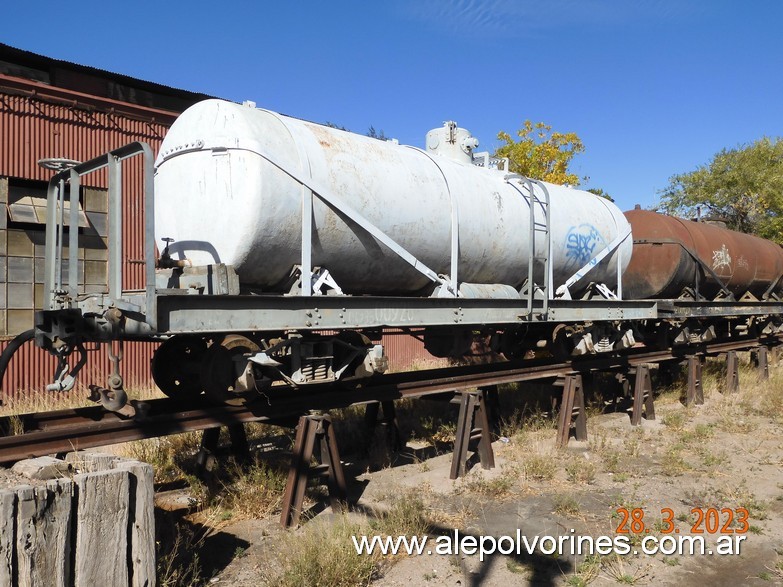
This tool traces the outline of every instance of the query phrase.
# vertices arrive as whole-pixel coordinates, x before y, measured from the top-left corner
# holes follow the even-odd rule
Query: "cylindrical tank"
[[[171,256],[188,258],[195,264],[224,263],[234,265],[242,284],[273,292],[282,291],[294,265],[300,264],[303,186],[257,153],[262,152],[292,170],[324,186],[438,274],[450,274],[452,214],[457,214],[459,247],[458,282],[504,284],[519,288],[528,275],[530,240],[529,198],[523,184],[502,171],[484,169],[413,148],[379,140],[224,101],[210,100],[193,105],[176,120],[165,138],[156,163],[156,238],[172,237]],[[312,265],[327,268],[345,293],[404,294],[429,294],[435,285],[338,210],[313,197]],[[554,284],[560,285],[629,227],[620,210],[606,200],[589,193],[551,184],[543,184],[550,193]],[[616,251],[604,259],[584,280],[614,284],[617,264]],[[619,246],[623,268],[631,257],[630,237]],[[535,238],[535,257],[545,257],[545,240],[539,231]],[[541,205],[535,205],[537,223],[544,221]],[[544,199],[541,187],[536,188],[538,197]]]
[[[704,222],[692,221],[642,210],[634,210],[624,213],[632,226],[634,243],[632,260],[623,276],[623,286],[626,297],[635,299],[654,298],[666,299],[679,297],[686,287],[694,288],[698,274],[704,273],[700,278],[699,293],[709,299],[718,295],[722,289],[709,272],[703,270],[683,246],[695,253],[702,262],[711,268],[725,286],[738,299],[747,292],[759,298],[772,286],[777,293],[783,288],[783,249],[774,243],[758,237],[730,230]]]

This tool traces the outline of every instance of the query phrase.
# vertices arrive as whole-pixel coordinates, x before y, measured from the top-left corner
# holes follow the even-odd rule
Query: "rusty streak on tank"
[[[723,291],[715,276],[738,299],[748,293],[759,299],[773,293],[780,293],[783,288],[783,249],[776,244],[758,237],[730,230],[705,222],[693,221],[637,209],[624,213],[631,225],[634,242],[632,259],[623,277],[624,292],[628,299],[641,299],[648,298],[671,299],[680,297],[686,288],[693,288],[698,277],[699,295],[712,300]],[[695,254],[702,263],[695,261],[691,253]]]

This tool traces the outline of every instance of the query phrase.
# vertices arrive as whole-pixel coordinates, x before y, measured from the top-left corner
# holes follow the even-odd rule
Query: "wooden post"
[[[202,434],[202,438],[199,450],[195,458],[195,465],[196,475],[201,477],[206,473],[212,471],[215,465],[216,456],[219,448],[220,427],[205,429]],[[230,438],[230,452],[240,461],[247,461],[250,457],[250,449],[245,430],[244,424],[239,423],[237,424],[231,424],[227,426]]]
[[[574,427],[576,439],[582,441],[587,439],[586,416],[584,405],[584,396],[581,374],[570,374],[565,377],[562,396],[558,418],[558,429],[556,443],[559,448],[565,447],[569,440],[571,428]]]
[[[15,565],[14,548],[17,495],[14,491],[6,490],[0,490],[0,585],[12,585],[12,581],[15,574]]]
[[[702,383],[702,357],[699,355],[688,355],[687,362],[688,382],[686,400],[685,405],[689,406],[693,404],[701,406],[704,402],[704,397]]]
[[[289,474],[284,495],[281,517],[281,523],[285,528],[298,524],[301,515],[305,492],[308,480],[313,477],[326,477],[332,508],[336,510],[340,506],[340,502],[347,500],[347,488],[337,446],[329,415],[306,415],[299,418]],[[310,463],[317,443],[322,464],[311,469]]]
[[[726,394],[732,394],[739,391],[738,357],[736,351],[727,351],[727,365]]]
[[[18,586],[50,585],[56,587],[66,587],[71,584],[72,503],[74,495],[74,484],[69,480],[50,480],[45,486],[31,487],[23,487],[17,490],[16,529],[16,549]],[[124,560],[122,565],[115,565],[125,571]],[[106,584],[114,584],[109,580]],[[100,510],[95,513],[101,515]]]
[[[491,430],[486,403],[487,389],[481,389],[476,392],[470,392],[458,393],[454,399],[460,404],[450,476],[452,480],[465,475],[467,466],[467,455],[471,442],[477,442],[476,448],[483,469],[489,469],[494,468],[494,454],[491,444]]]
[[[215,454],[217,450],[220,432],[220,427],[205,429],[202,433],[202,437],[199,450],[195,458],[195,473],[197,477],[202,477],[208,472],[212,471],[215,465]]]
[[[769,353],[766,346],[761,346],[751,351],[751,362],[756,368],[759,379],[764,380],[769,380]]]
[[[61,465],[66,469],[69,463],[77,465],[82,472],[71,478],[50,479],[45,485],[21,485],[9,490],[0,490],[0,586],[28,587],[35,585],[67,586],[98,585],[149,587],[155,583],[155,544],[153,471],[151,465],[134,461],[126,461],[113,455],[90,452],[81,452],[70,455]],[[40,471],[28,466],[26,473],[35,477]],[[97,470],[102,465],[108,469]]]
[[[641,364],[635,368],[634,387],[633,406],[631,418],[631,424],[634,426],[640,425],[643,413],[646,420],[655,420],[654,402],[649,365],[645,364]]]
[[[138,461],[122,460],[116,463],[115,469],[127,471],[129,476],[129,496],[130,540],[129,555],[131,580],[130,587],[148,587],[155,584],[156,572],[154,501],[154,471],[152,465]]]
[[[250,448],[246,433],[245,427],[243,423],[234,424],[228,425],[229,434],[231,445],[231,452],[239,461],[247,461],[250,457]]]
[[[382,426],[385,432],[386,447],[389,452],[396,453],[402,451],[405,445],[396,417],[396,413],[393,401],[385,401],[381,402],[372,402],[368,404],[365,409],[365,442],[364,451],[365,455],[369,455],[369,449],[373,442],[375,429],[378,425]],[[382,418],[378,417],[382,409]]]
[[[501,422],[500,417],[500,404],[498,388],[497,386],[490,386],[480,389],[486,392],[484,396],[484,405],[489,423],[492,432],[499,436],[500,432],[500,426]]]
[[[129,539],[129,492],[130,488],[129,473],[120,469],[75,475],[74,480],[77,489],[78,507],[76,514],[76,535],[74,581],[75,587],[85,587],[99,585],[110,585],[118,587],[129,587],[129,573],[127,558]],[[105,520],[112,520],[112,524],[107,524]]]

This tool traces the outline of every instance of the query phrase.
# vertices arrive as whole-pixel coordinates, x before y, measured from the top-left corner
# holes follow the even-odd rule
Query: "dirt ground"
[[[783,585],[783,438],[780,433],[783,379],[778,366],[770,382],[758,381],[753,373],[743,372],[741,392],[730,396],[719,393],[719,383],[705,385],[706,404],[686,408],[675,391],[656,398],[656,418],[632,428],[628,413],[590,414],[587,441],[577,442],[572,438],[566,450],[554,448],[555,429],[542,423],[509,434],[493,443],[496,468],[486,471],[475,463],[464,479],[449,481],[450,453],[365,473],[348,464],[347,469],[357,503],[351,516],[360,518],[408,495],[424,501],[433,527],[430,534],[492,535],[558,536],[583,535],[616,537],[623,509],[643,511],[644,531],[628,535],[634,549],[645,535],[663,537],[668,525],[661,518],[670,517],[676,529],[669,536],[693,535],[693,527],[710,530],[703,521],[699,524],[693,509],[717,508],[720,524],[732,538],[742,529],[737,512],[740,507],[748,511],[747,529],[738,555],[656,555],[594,556],[532,554],[492,555],[481,562],[478,555],[445,555],[397,556],[372,578],[372,585],[383,587],[419,585],[437,586],[578,585],[650,584],[655,585]],[[290,532],[279,529],[277,515],[261,520],[246,520],[222,526],[218,535],[237,555],[218,568],[210,583],[251,587],[270,580],[288,555]],[[295,532],[294,536],[317,523],[329,523],[334,516],[328,508]],[[715,548],[720,533],[704,533],[709,548]],[[730,526],[722,509],[731,509],[735,519]],[[423,446],[410,445],[408,451],[424,450]]]

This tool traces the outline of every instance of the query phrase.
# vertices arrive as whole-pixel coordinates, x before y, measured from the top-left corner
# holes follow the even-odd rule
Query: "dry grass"
[[[529,454],[523,463],[523,467],[526,477],[535,481],[549,481],[553,479],[557,471],[557,460],[551,455],[547,455]]]
[[[21,390],[13,394],[7,394],[3,399],[3,404],[0,408],[0,417],[9,415],[33,413],[87,406],[96,405],[87,399],[89,391],[79,384],[75,389],[67,392],[53,392],[37,389]],[[127,389],[128,398],[139,400],[158,398],[164,396],[156,389]]]
[[[624,557],[615,554],[601,558],[601,571],[608,577],[621,584],[632,585],[636,585],[644,581],[649,575],[651,565],[635,568],[628,564]]]
[[[519,476],[519,471],[514,467],[504,466],[501,473],[490,478],[485,477],[480,471],[477,475],[470,475],[462,485],[458,488],[458,493],[468,492],[500,499],[509,496],[517,483]]]
[[[300,587],[306,585],[317,585],[321,587],[336,587],[366,585],[380,573],[381,554],[365,555],[357,555],[350,537],[360,535],[368,531],[344,515],[330,521],[312,522],[297,532],[286,536],[282,550],[286,555],[282,560],[282,570],[279,575],[269,578],[269,585],[279,587]]]
[[[198,451],[201,441],[201,432],[189,432],[181,434],[135,441],[124,444],[118,449],[123,455],[133,459],[149,463],[153,466],[155,474],[155,481],[159,483],[175,481],[185,477],[187,473],[184,468],[184,462]]]
[[[660,462],[661,470],[661,474],[668,477],[673,477],[682,475],[693,467],[684,459],[683,454],[685,447],[681,444],[674,444],[667,449],[662,457]]]
[[[280,510],[287,474],[284,470],[270,465],[262,461],[255,462],[248,466],[242,466],[230,458],[222,468],[218,477],[220,485],[208,495],[209,507],[218,508],[224,512],[223,518],[230,514],[232,518],[245,518],[260,519]]]
[[[553,512],[562,516],[572,518],[579,516],[581,511],[579,503],[572,493],[565,493],[563,494],[556,494],[553,499]]]
[[[584,484],[591,484],[595,481],[597,469],[596,464],[583,456],[579,456],[571,459],[566,463],[565,468],[566,475],[568,480],[573,483]]]
[[[206,584],[206,579],[203,574],[199,553],[209,533],[206,529],[196,530],[191,526],[182,522],[172,521],[170,527],[166,530],[172,535],[165,539],[156,541],[156,561],[157,583],[160,587],[200,587]]]
[[[419,536],[427,533],[431,527],[425,516],[426,507],[420,499],[412,495],[406,495],[394,502],[389,510],[380,514],[365,524],[345,514],[322,520],[312,521],[297,531],[286,536],[282,550],[287,554],[281,561],[282,567],[277,575],[269,578],[269,584],[278,587],[299,587],[305,585],[317,585],[321,587],[343,587],[368,584],[382,573],[383,569],[394,562],[391,556],[385,558],[377,551],[372,555],[357,555],[351,537],[369,536]]]

